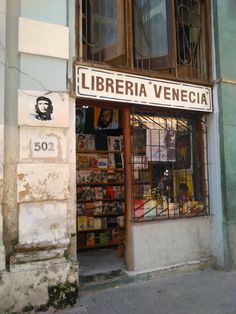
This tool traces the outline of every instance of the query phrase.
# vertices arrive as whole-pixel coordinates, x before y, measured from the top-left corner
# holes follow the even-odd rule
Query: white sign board
[[[78,65],[76,67],[76,96],[86,98],[129,103],[172,108],[177,109],[195,110],[199,111],[212,112],[212,99],[211,88],[202,86],[158,79],[111,71]]]

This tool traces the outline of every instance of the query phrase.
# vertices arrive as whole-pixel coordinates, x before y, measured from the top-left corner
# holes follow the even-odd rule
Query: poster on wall
[[[115,110],[107,108],[95,108],[94,111],[94,129],[97,130],[116,129],[120,128],[119,127],[119,115],[118,110]]]
[[[33,90],[18,90],[18,125],[28,125],[64,127],[69,127],[69,98],[68,94],[59,92],[31,91]]]
[[[175,162],[175,131],[169,130],[152,129],[151,131],[150,129],[146,131],[146,136],[147,136],[146,140],[147,146],[146,151],[147,157],[149,161],[171,162]]]
[[[86,117],[86,110],[85,108],[77,107],[76,110],[76,133],[79,134],[84,133]]]
[[[191,169],[191,142],[190,133],[188,132],[177,132],[176,135],[176,160],[175,169]]]

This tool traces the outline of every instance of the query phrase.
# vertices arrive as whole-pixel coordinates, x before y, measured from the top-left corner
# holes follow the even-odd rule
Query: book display
[[[180,119],[142,114],[133,115],[132,138],[132,154],[133,202],[133,220],[147,220],[177,218],[189,216],[204,215],[208,206],[207,201],[207,184],[205,180],[204,169],[202,165],[202,172],[199,174],[199,159],[204,164],[204,159],[197,150],[193,151],[192,146],[193,138],[195,135],[191,133],[190,126],[192,122],[186,119]]]
[[[77,219],[78,241],[78,250],[103,247],[117,246],[120,238],[120,233],[124,234],[125,220],[124,183],[123,139],[121,129],[115,130],[102,130],[95,128],[94,133],[86,134],[76,134],[76,144],[77,171],[76,175],[77,187]]]

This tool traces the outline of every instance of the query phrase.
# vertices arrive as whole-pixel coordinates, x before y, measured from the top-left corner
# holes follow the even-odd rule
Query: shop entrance
[[[76,173],[77,195],[77,251],[80,268],[80,276],[84,277],[102,274],[116,274],[124,268],[125,240],[125,221],[126,217],[125,198],[125,179],[124,166],[123,143],[122,112],[113,108],[77,105],[76,110]]]

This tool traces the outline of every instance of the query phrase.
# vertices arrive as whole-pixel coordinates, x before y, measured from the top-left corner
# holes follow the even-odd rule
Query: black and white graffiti
[[[35,113],[31,115],[36,119],[39,120],[47,121],[48,120],[52,120],[53,107],[52,102],[48,97],[43,96],[39,96],[36,100],[35,107]]]

